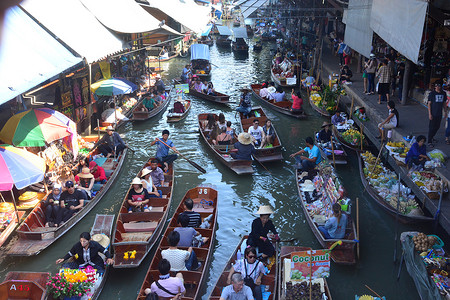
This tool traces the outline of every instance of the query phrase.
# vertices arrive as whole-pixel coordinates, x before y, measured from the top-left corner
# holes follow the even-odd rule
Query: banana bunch
[[[401,148],[405,147],[405,146],[404,142],[389,142],[388,141],[387,146]]]
[[[310,97],[312,101],[316,104],[320,102],[322,99],[323,98],[319,95],[321,94],[316,93],[312,93]]]

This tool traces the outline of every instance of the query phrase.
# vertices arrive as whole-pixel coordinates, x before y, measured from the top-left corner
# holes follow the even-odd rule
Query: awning
[[[190,46],[191,56],[191,60],[201,59],[210,61],[210,55],[209,46],[204,44],[194,44]]]
[[[345,35],[344,40],[347,45],[366,57],[369,57],[372,47],[373,30],[370,27],[370,19],[372,3],[372,0],[350,0],[349,3],[348,9],[344,10],[346,17],[346,22]]]
[[[242,15],[246,18],[248,17],[259,8],[267,2],[267,0],[251,0],[242,5],[241,8]]]
[[[26,14],[23,10],[16,6],[8,9],[5,15],[2,41],[0,51],[0,105],[23,93],[69,68],[81,62],[82,58],[76,57]]]
[[[103,25],[112,30],[122,33],[151,33],[176,34],[181,35],[181,34],[165,25],[161,25],[161,22],[149,14],[137,3],[133,0],[79,0]]]
[[[206,29],[201,33],[201,36],[208,36],[211,30],[213,25],[207,25]]]
[[[51,32],[55,35],[80,55],[86,58],[87,62],[91,63],[99,60],[111,54],[124,50],[125,47],[120,39],[112,33],[99,22],[92,13],[88,11],[84,5],[78,0],[26,0],[21,3],[21,6]]]
[[[418,59],[428,2],[425,0],[373,0],[370,25],[371,27],[379,36],[396,50],[415,63],[417,63]]]
[[[183,25],[188,28],[192,31],[196,33],[201,33],[205,27],[209,22],[211,18],[210,12],[211,12],[209,7],[196,4],[193,0],[147,0],[149,5],[141,4],[147,11],[152,12],[146,8],[153,8],[157,9],[161,11]]]
[[[232,33],[230,29],[226,26],[224,26],[216,25],[216,26],[218,30],[220,35],[228,36],[232,35]]]
[[[250,0],[240,0],[238,1],[237,1],[234,3],[233,4],[234,7],[239,6],[248,1]]]
[[[233,32],[234,38],[245,38],[249,37],[247,35],[247,29],[244,27],[239,27],[237,28],[233,28]]]

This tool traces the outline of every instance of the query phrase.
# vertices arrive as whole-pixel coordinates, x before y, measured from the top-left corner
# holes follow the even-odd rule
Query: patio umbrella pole
[[[12,189],[10,190],[13,201],[14,206],[17,218],[17,221],[19,224],[20,220],[17,207],[16,204],[15,198],[13,193]]]

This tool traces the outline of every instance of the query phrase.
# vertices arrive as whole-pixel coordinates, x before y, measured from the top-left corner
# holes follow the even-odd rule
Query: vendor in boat
[[[245,285],[244,284],[244,277],[239,273],[234,273],[231,277],[231,283],[222,290],[221,296],[219,300],[254,300],[253,294],[251,288]]]
[[[60,226],[69,220],[71,217],[82,209],[84,205],[84,201],[86,200],[85,194],[79,190],[75,188],[73,181],[67,181],[65,186],[67,190],[61,193],[60,199],[60,203],[61,209],[59,209],[57,217],[55,221],[55,226]]]
[[[279,87],[275,90],[277,91],[273,94],[273,100],[274,98],[275,102],[282,102],[284,99],[285,93],[282,88],[283,87]]]
[[[60,209],[61,209],[59,204],[61,193],[61,187],[58,183],[53,185],[52,193],[48,195],[45,201],[43,202],[45,207],[45,216],[46,220],[45,227],[52,227],[55,225],[58,214]]]
[[[260,216],[252,221],[251,232],[247,241],[247,245],[257,248],[260,253],[262,253],[262,259],[265,260],[269,257],[273,256],[275,252],[274,248],[269,238],[272,237],[277,240],[279,240],[279,236],[275,227],[270,219],[270,215],[274,213],[270,206],[260,206],[256,214]],[[269,230],[274,235],[268,236]]]
[[[215,144],[222,145],[230,145],[233,137],[227,133],[226,127],[225,127],[221,129],[220,130],[220,134],[216,137],[215,142]]]
[[[149,212],[149,204],[148,206],[150,196],[147,191],[143,186],[142,180],[138,178],[134,178],[131,184],[132,186],[127,196],[127,202],[129,206],[128,211],[129,213],[136,212]]]
[[[406,156],[406,164],[410,169],[413,165],[418,166],[424,167],[425,163],[425,162],[429,160],[429,157],[427,156],[426,145],[426,137],[423,135],[419,135],[416,140],[412,145]]]
[[[78,183],[78,189],[86,194],[87,197],[90,198],[92,197],[92,191],[95,181],[93,173],[92,175],[89,168],[87,167],[86,167],[82,169],[82,172],[78,173],[75,177],[75,182]]]
[[[157,190],[157,188],[153,183],[152,176],[151,178],[151,173],[152,171],[147,168],[144,168],[141,173],[141,174],[140,178],[144,188],[146,189],[148,193],[150,198],[154,197],[159,198],[163,197],[162,196],[162,192],[161,190]]]
[[[110,157],[111,155],[115,155],[117,156],[121,154],[125,148],[129,147],[128,146],[123,140],[117,132],[115,132],[113,127],[109,125],[106,129],[107,132],[102,138],[99,142],[98,151],[99,151],[106,157]]]
[[[318,140],[322,143],[327,143],[331,141],[332,135],[331,126],[334,125],[329,123],[329,122],[324,121],[322,126],[320,127],[323,128],[319,131],[318,136]]]
[[[191,246],[186,250],[178,249],[177,246],[180,240],[180,234],[175,231],[171,231],[168,235],[167,239],[169,246],[169,248],[161,251],[161,255],[163,259],[167,259],[170,263],[171,267],[170,271],[174,272],[185,271],[194,271],[201,267],[201,263],[197,259],[196,255]]]
[[[182,72],[181,79],[183,83],[187,83],[187,81],[189,77],[189,75],[192,75],[190,68],[190,65],[185,65],[185,67],[184,67]]]
[[[155,138],[155,139],[150,145],[152,146],[156,144],[157,146],[156,154],[156,158],[159,162],[165,166],[163,171],[167,172],[168,169],[171,164],[178,158],[178,154],[169,154],[169,149],[173,150],[175,153],[179,153],[177,149],[175,147],[173,143],[169,138],[170,133],[169,130],[163,130],[162,133],[162,138]]]
[[[147,296],[151,293],[156,293],[158,297],[165,299],[172,299],[176,300],[180,299],[185,294],[186,290],[183,283],[184,281],[182,273],[177,273],[175,277],[170,277],[171,263],[166,259],[161,259],[158,266],[159,274],[159,280],[153,282],[150,289],[146,288],[144,292]],[[151,299],[156,299],[154,298],[148,298]]]
[[[231,157],[235,159],[248,160],[252,161],[252,159],[251,155],[255,153],[255,149],[253,145],[252,144],[252,138],[250,134],[248,133],[243,132],[238,135],[238,142],[235,143],[234,146],[233,152],[231,153]]]
[[[188,198],[186,198],[183,203],[184,209],[184,211],[178,216],[177,223],[180,224],[180,218],[183,214],[184,215],[188,216],[189,220],[188,228],[189,227],[199,227],[201,224],[202,218],[201,220],[201,215],[197,212],[193,211],[194,203],[192,199]]]
[[[294,91],[294,89],[292,89],[291,96],[293,103],[290,110],[293,114],[301,114],[303,113],[302,104],[303,106],[303,101],[301,97],[301,93],[299,90],[296,94]]]
[[[341,239],[345,237],[345,231],[347,224],[347,214],[342,212],[341,207],[339,203],[333,203],[332,208],[333,216],[327,220],[324,226],[318,226],[319,231],[322,233],[325,239]]]
[[[262,139],[261,148],[268,147],[273,147],[273,145],[275,138],[276,135],[275,130],[270,119],[267,119],[264,126],[262,127],[264,135],[264,138]]]
[[[152,172],[150,173],[152,180],[153,184],[157,187],[165,186],[164,185],[164,174],[163,170],[159,167],[158,166],[158,162],[156,159],[152,159],[150,164],[151,165],[146,168]]]
[[[345,119],[341,116],[340,111],[336,111],[334,115],[331,118],[331,122],[334,126],[343,125],[345,123]]]
[[[59,264],[72,257],[75,261],[64,264],[63,263],[63,267],[73,269],[83,268],[89,266],[95,268],[99,273],[103,273],[105,269],[104,265],[105,263],[103,259],[99,254],[100,253],[106,256],[106,263],[110,265],[114,263],[109,252],[106,248],[109,244],[109,238],[105,235],[100,236],[99,242],[92,240],[90,235],[87,231],[80,234],[80,241],[74,245],[70,251],[62,258],[56,260],[56,264]]]
[[[236,108],[236,112],[237,111],[244,114],[244,116],[248,117],[252,109],[251,99],[250,90],[245,88],[241,90],[242,92],[241,96],[240,97],[240,103],[238,108]]]
[[[164,83],[161,78],[161,76],[162,75],[158,74],[156,76],[155,86],[158,93],[160,93],[160,94],[165,92],[165,88],[166,88]]]
[[[181,101],[181,96],[179,96],[179,98],[175,101],[173,111],[175,113],[183,114],[185,111],[185,107],[183,103]]]
[[[297,152],[290,155],[290,158],[295,157],[296,162],[295,167],[304,171],[308,171],[315,168],[317,164],[321,163],[321,156],[319,148],[315,145],[313,140],[310,136],[305,139],[306,144],[305,148]],[[307,153],[308,157],[302,155]]]
[[[262,141],[265,140],[266,137],[263,129],[260,125],[259,127],[259,121],[258,119],[254,119],[253,122],[253,126],[249,127],[248,132],[252,137],[252,141],[255,147],[259,147],[262,145]]]
[[[249,287],[252,291],[253,298],[256,300],[262,300],[262,291],[260,286],[262,281],[262,278],[265,272],[263,263],[257,259],[257,253],[255,247],[247,247],[244,252],[244,258],[239,260],[231,267],[227,280],[227,284],[232,284],[232,277],[235,273],[239,273],[244,279],[245,285]]]

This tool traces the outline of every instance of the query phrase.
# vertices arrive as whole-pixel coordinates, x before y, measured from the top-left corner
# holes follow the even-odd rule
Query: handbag
[[[244,282],[246,286],[250,287],[252,290],[254,289],[256,285],[253,279],[251,276],[255,271],[258,266],[259,262],[260,261],[257,261],[255,267],[250,274],[247,274],[246,260],[244,257],[244,267],[246,275],[244,278]]]

